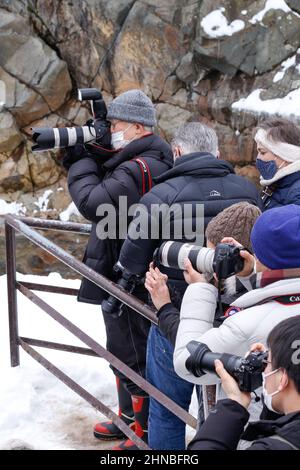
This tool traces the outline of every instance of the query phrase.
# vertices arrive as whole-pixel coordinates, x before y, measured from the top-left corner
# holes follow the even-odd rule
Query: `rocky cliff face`
[[[4,213],[10,206],[4,204],[15,200],[26,215],[56,218],[71,202],[66,189],[66,174],[59,162],[59,152],[31,153],[30,128],[34,126],[59,126],[82,125],[89,116],[89,110],[74,99],[77,87],[96,87],[102,90],[107,100],[130,88],[142,88],[152,99],[156,105],[158,116],[158,131],[168,139],[176,127],[185,122],[200,119],[211,123],[219,135],[221,156],[235,164],[237,172],[257,181],[257,172],[253,165],[255,154],[251,130],[268,111],[283,114],[293,113],[293,119],[299,119],[300,113],[292,109],[300,87],[300,3],[296,0],[204,0],[183,2],[179,0],[30,0],[0,0],[0,102],[5,90],[5,97],[0,116],[0,210]],[[76,242],[71,248],[78,251]]]

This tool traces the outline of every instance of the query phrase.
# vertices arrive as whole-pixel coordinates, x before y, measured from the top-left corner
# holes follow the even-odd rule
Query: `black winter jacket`
[[[173,158],[170,146],[157,135],[152,134],[133,141],[120,151],[115,152],[105,163],[101,165],[101,152],[99,156],[99,162],[96,157],[86,157],[74,163],[69,170],[68,179],[69,192],[77,208],[84,217],[92,222],[92,230],[85,253],[83,261],[90,268],[110,279],[115,281],[115,275],[113,271],[113,267],[118,259],[120,249],[124,240],[108,238],[99,240],[96,233],[96,225],[104,216],[97,216],[96,212],[99,205],[104,204],[112,204],[115,208],[118,222],[118,208],[120,196],[127,196],[127,206],[138,203],[143,193],[141,169],[134,159],[141,156],[148,165],[152,178],[156,177],[172,167]],[[107,297],[107,293],[84,278],[78,296],[78,301],[101,304],[103,299]]]
[[[230,399],[226,399],[218,402],[206,420],[199,428],[194,438],[188,446],[188,450],[236,450],[239,439],[243,439],[254,442],[247,450],[300,450],[300,411],[292,413],[282,416],[276,420],[262,420],[250,423],[243,434],[244,426],[245,426],[249,418],[249,413],[244,407],[235,401]]]
[[[148,225],[155,223],[150,214],[152,204],[165,204],[169,206],[177,204],[183,207],[187,202],[193,206],[192,217],[192,226],[196,227],[196,213],[195,208],[197,204],[204,204],[204,230],[211,219],[224,209],[235,203],[242,201],[247,201],[262,208],[262,202],[258,192],[254,185],[246,179],[235,174],[231,164],[225,161],[217,159],[211,154],[198,152],[182,156],[175,160],[174,167],[156,179],[156,186],[141,199],[140,203],[144,205],[145,217],[148,217]],[[145,238],[132,239],[130,235],[139,218],[139,214],[133,221],[129,228],[129,232],[121,251],[119,261],[125,268],[134,273],[143,273],[147,270],[149,263],[152,259],[154,250],[165,240],[161,239]],[[173,284],[183,285],[184,279],[181,271],[164,267],[160,269],[168,275]],[[176,221],[176,217],[170,213],[171,236],[167,239],[174,240],[172,234]],[[192,243],[192,240],[187,240],[183,237],[179,241]],[[162,225],[163,220],[157,224]]]

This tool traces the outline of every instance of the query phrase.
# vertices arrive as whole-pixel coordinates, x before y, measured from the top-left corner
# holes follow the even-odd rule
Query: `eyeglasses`
[[[262,361],[263,366],[263,370],[265,370],[268,364],[272,364],[272,361],[268,360],[268,350],[267,350],[263,353],[265,354],[265,358]]]

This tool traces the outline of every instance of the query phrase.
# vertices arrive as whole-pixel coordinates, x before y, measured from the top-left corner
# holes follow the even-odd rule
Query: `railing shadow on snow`
[[[31,346],[41,347],[104,358],[114,367],[154,398],[185,423],[196,430],[197,420],[185,410],[164,394],[157,389],[62,315],[32,291],[39,291],[77,296],[77,289],[19,281],[16,278],[16,231],[29,240],[81,275],[117,298],[156,325],[157,319],[155,311],[131,294],[127,293],[114,283],[85,265],[46,237],[37,232],[37,230],[56,230],[88,235],[91,229],[90,224],[83,224],[9,215],[5,215],[6,259],[10,347],[11,367],[20,365],[19,348],[20,346],[34,359],[105,416],[113,421],[116,426],[142,450],[149,450],[148,445],[139,438],[124,422],[119,416],[44,357]],[[25,296],[66,329],[88,346],[88,348],[74,346],[19,336],[18,327],[18,316],[17,289]]]

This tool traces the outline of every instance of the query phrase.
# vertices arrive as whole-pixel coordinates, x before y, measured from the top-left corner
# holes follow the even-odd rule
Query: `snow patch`
[[[216,38],[224,36],[231,36],[235,33],[245,28],[245,23],[243,20],[237,19],[229,23],[224,13],[226,11],[224,7],[220,7],[220,8],[212,11],[203,18],[201,22],[201,26],[207,35],[212,38]],[[265,15],[268,11],[273,9],[278,10],[295,15],[300,17],[299,14],[291,9],[284,0],[267,0],[263,9],[254,15],[249,21],[252,25],[262,21]],[[241,11],[241,15],[245,15],[249,12],[245,9]]]
[[[259,113],[274,114],[282,116],[291,116],[300,117],[300,110],[299,106],[300,94],[300,88],[292,91],[282,98],[263,100],[260,98],[260,94],[263,89],[259,89],[252,91],[248,97],[240,99],[239,101],[235,102],[231,105],[234,111],[248,111],[252,112],[256,114]]]
[[[48,210],[48,204],[50,195],[54,192],[51,190],[46,190],[43,194],[43,195],[39,197],[37,202],[34,203],[35,205],[39,207],[40,211],[45,212]]]
[[[296,56],[299,52],[300,54],[300,47],[297,51],[297,53],[293,56],[287,59],[281,63],[282,70],[278,71],[275,75],[273,79],[274,84],[275,83],[279,81],[283,78],[286,71],[287,70],[291,67],[295,65],[296,61]],[[299,64],[295,67],[300,74],[300,64]]]
[[[75,202],[71,202],[67,208],[62,212],[61,212],[59,216],[60,220],[66,222],[70,220],[71,215],[75,215],[79,216],[80,214],[77,208],[74,203]]]
[[[26,211],[26,208],[22,203],[12,202],[9,203],[2,199],[0,199],[0,215],[10,214],[21,215],[25,215]]]
[[[255,24],[262,21],[264,16],[269,10],[276,9],[281,10],[285,12],[290,12],[294,13],[284,0],[267,0],[265,4],[265,5],[264,9],[259,12],[255,15],[249,20],[250,23]]]
[[[245,27],[245,22],[242,20],[235,20],[229,24],[227,19],[224,15],[225,8],[222,7],[219,9],[211,12],[202,19],[201,25],[206,34],[211,37],[214,38],[225,36],[230,36],[235,33],[241,30]]]

